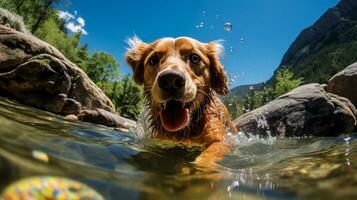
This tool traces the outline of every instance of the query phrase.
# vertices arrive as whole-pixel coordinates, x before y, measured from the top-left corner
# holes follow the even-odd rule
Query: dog
[[[203,152],[196,158],[195,163],[206,165],[212,163],[221,159],[225,153],[231,150],[229,145],[224,143],[227,128],[236,133],[236,129],[231,122],[228,111],[224,104],[219,100],[218,95],[223,95],[228,92],[227,79],[222,65],[220,62],[219,57],[222,51],[222,46],[219,42],[215,41],[207,43],[203,43],[189,37],[169,38],[165,38],[159,39],[151,43],[146,43],[135,37],[128,40],[129,47],[126,53],[126,60],[133,70],[133,78],[136,83],[144,87],[144,95],[149,108],[149,125],[155,134],[152,134],[151,138],[175,141],[183,143],[198,144],[204,148]]]

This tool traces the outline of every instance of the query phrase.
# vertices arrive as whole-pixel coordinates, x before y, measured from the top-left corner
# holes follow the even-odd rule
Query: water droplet
[[[196,28],[203,28],[204,27],[204,23],[202,22],[200,22],[197,26],[196,24]]]
[[[207,11],[203,11],[202,14],[203,18],[205,16],[206,12]]]
[[[240,42],[241,44],[244,43],[244,38],[240,38]]]
[[[225,23],[224,26],[224,30],[230,32],[232,30],[232,26],[231,23]]]
[[[229,50],[230,52],[234,52],[236,50],[232,47],[230,47]]]

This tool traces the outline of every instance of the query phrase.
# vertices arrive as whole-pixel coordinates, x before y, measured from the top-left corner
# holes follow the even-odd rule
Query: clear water
[[[263,199],[357,199],[357,134],[346,135],[330,138],[269,138],[263,139],[252,135],[242,136],[231,135],[227,138],[236,148],[219,163],[216,170],[205,169],[190,163],[200,152],[201,148],[193,146],[190,147],[163,142],[143,140],[105,127],[84,123],[74,123],[61,117],[20,105],[4,99],[0,99],[0,191],[12,182],[25,177],[37,175],[54,175],[67,177],[78,180],[93,187],[107,199]],[[35,155],[47,155],[47,159]]]

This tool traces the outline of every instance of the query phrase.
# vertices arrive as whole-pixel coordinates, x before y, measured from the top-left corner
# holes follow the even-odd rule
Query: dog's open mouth
[[[163,108],[160,113],[160,117],[161,121],[162,124],[166,131],[173,132],[183,129],[186,126],[189,121],[189,110],[182,101],[170,100],[164,104]]]

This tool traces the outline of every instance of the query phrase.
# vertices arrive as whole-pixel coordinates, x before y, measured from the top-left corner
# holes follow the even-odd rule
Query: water
[[[196,28],[203,28],[204,26],[204,22],[200,22],[197,26],[196,24]]]
[[[160,141],[153,141],[142,139],[104,127],[86,123],[75,123],[54,115],[18,104],[4,99],[0,99],[0,191],[12,182],[26,177],[38,175],[53,175],[71,178],[93,187],[107,199],[267,199],[357,199],[357,134],[343,135],[338,137],[324,138],[307,137],[303,138],[263,138],[249,134],[236,135],[228,134],[226,141],[230,143],[236,148],[219,162],[214,170],[195,165],[191,163],[201,150],[199,146],[186,146]]]
[[[228,23],[225,23],[223,28],[224,28],[225,31],[230,32],[231,31],[233,27],[232,28],[232,24],[227,22]]]

